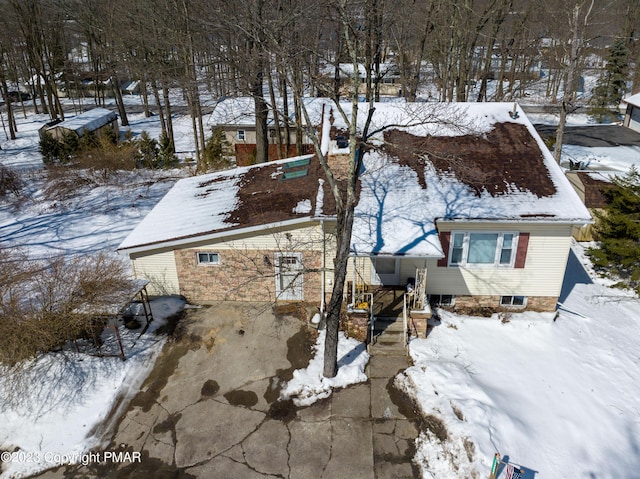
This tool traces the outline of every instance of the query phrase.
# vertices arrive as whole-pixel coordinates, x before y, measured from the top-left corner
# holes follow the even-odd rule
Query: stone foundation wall
[[[342,329],[346,330],[348,338],[354,338],[359,341],[363,342],[367,341],[369,326],[369,315],[365,313],[349,313],[344,324],[342,325]]]
[[[220,300],[243,301],[276,301],[276,275],[274,263],[275,251],[259,250],[238,250],[204,249],[194,250],[175,250],[177,272],[180,286],[180,291],[190,302],[204,304]],[[303,285],[304,301],[320,303],[321,291],[321,253],[314,251],[301,251],[304,270],[312,270],[303,272]],[[210,252],[220,253],[220,265],[201,265],[197,263],[197,252]]]
[[[414,337],[422,338],[426,338],[427,328],[427,318],[423,318],[409,317],[408,320],[408,327],[410,335]]]
[[[506,307],[500,305],[500,296],[495,296],[456,296],[453,310],[462,314],[489,315],[490,313],[504,311],[538,311],[542,312],[555,311],[558,298],[545,296],[533,296],[527,297],[526,307]]]

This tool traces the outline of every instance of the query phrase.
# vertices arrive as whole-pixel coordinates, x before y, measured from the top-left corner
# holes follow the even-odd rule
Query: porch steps
[[[404,326],[402,318],[390,317],[377,317],[374,326],[374,341],[371,350],[372,355],[377,356],[407,356],[407,351],[403,343],[404,338],[403,329]]]

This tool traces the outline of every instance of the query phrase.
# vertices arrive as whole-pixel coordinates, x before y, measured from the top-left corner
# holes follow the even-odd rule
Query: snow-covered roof
[[[364,171],[361,176],[360,200],[356,208],[351,250],[358,255],[380,254],[441,257],[443,253],[437,232],[437,223],[443,221],[531,222],[584,224],[591,221],[591,216],[530,122],[518,107],[518,118],[511,118],[512,103],[471,103],[448,105],[452,112],[449,117],[439,103],[433,110],[428,104],[414,104],[402,115],[405,105],[377,104],[372,123],[373,127],[394,123],[405,126],[386,132],[378,138],[380,149],[369,151],[363,159]],[[360,117],[367,118],[367,106],[363,105]],[[432,115],[432,122],[421,123],[428,115]],[[448,119],[458,118],[454,124],[446,124]]]
[[[214,110],[208,118],[207,123],[212,126],[221,125],[229,125],[238,126],[255,127],[255,107],[253,98],[249,97],[236,97],[232,98],[227,98],[216,104]],[[320,124],[322,117],[322,109],[325,104],[329,104],[330,100],[323,98],[305,98],[304,103],[311,121],[314,126]],[[294,103],[291,97],[288,101],[288,122],[292,124],[295,120]],[[280,115],[280,122],[282,125],[284,118],[284,103],[282,98],[276,98],[277,108]],[[273,110],[269,107],[268,120],[268,125],[274,124]],[[301,123],[306,124],[304,116]]]
[[[53,128],[62,128],[70,130],[80,134],[85,130],[94,131],[117,119],[117,115],[109,110],[102,108],[95,108],[71,118],[57,124]]]
[[[636,94],[623,99],[622,101],[632,105],[640,107],[640,92]]]
[[[197,176],[180,180],[124,240],[119,246],[119,250],[144,247],[157,248],[171,242],[185,243],[211,235],[223,233],[234,233],[247,228],[263,229],[271,225],[309,220],[313,216],[333,215],[334,211],[332,199],[322,177],[323,173],[320,163],[312,154],[293,158]]]
[[[583,224],[591,221],[591,216],[530,122],[518,107],[518,118],[511,118],[512,103],[443,104],[439,103],[381,103],[375,105],[370,131],[393,125],[370,138],[371,148],[364,156],[352,238],[352,253],[359,255],[382,254],[441,257],[443,253],[437,232],[437,223],[446,221],[527,222]],[[211,235],[223,235],[243,229],[334,214],[333,198],[326,184],[322,185],[323,172],[316,158],[309,156],[230,170],[181,180],[121,244],[119,249],[152,249],[174,241],[182,242]],[[333,112],[333,131],[347,128],[341,116]],[[359,121],[365,122],[369,104],[359,104]],[[325,122],[323,149],[329,141]],[[349,113],[352,104],[344,104],[343,108]],[[304,157],[309,159],[309,164],[299,165]]]

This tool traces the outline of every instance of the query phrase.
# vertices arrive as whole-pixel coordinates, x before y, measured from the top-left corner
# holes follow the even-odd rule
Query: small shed
[[[61,140],[67,132],[73,132],[79,137],[88,132],[94,132],[99,136],[110,130],[114,133],[117,139],[119,132],[118,128],[117,115],[109,110],[102,108],[95,108],[64,121],[46,123],[39,131],[41,137],[44,132],[51,134],[56,140]]]
[[[612,186],[608,176],[601,172],[581,170],[567,172],[566,175],[574,189],[591,213],[600,212],[607,208],[608,202],[604,192]],[[581,227],[574,227],[573,232],[573,237],[578,241],[593,241],[593,224],[586,224]]]

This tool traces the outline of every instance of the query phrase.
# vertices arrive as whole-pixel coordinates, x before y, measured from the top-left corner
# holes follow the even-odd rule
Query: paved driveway
[[[563,138],[563,144],[568,144],[589,147],[614,147],[622,145],[629,146],[640,146],[640,133],[619,125],[596,125],[574,126],[566,126]],[[558,126],[537,124],[534,126],[540,135],[545,138],[555,135]]]
[[[417,477],[411,462],[417,429],[410,408],[390,385],[392,377],[407,364],[404,357],[374,357],[368,366],[370,381],[336,392],[331,398],[306,408],[296,408],[289,402],[276,402],[282,381],[291,377],[293,369],[303,367],[308,363],[313,339],[300,320],[290,316],[275,317],[269,305],[223,303],[215,306],[189,311],[182,321],[180,339],[168,343],[143,387],[112,426],[106,425],[105,442],[98,450],[128,452],[121,462],[59,468],[41,475],[47,478],[147,477],[160,478],[323,478],[376,479]]]

